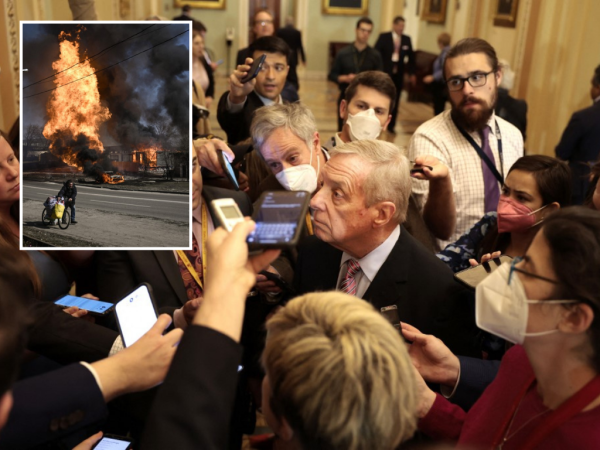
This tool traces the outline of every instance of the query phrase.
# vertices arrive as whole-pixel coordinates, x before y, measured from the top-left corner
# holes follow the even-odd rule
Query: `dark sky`
[[[188,22],[173,24],[158,23],[128,24],[84,24],[85,29],[80,32],[80,55],[91,56],[147,28],[143,33],[109,49],[89,62],[96,71],[105,68],[183,32],[180,36],[135,57],[97,74],[100,97],[103,105],[109,108],[112,116],[101,129],[101,137],[106,145],[135,143],[140,124],[151,125],[163,121],[174,125],[182,131],[188,129],[189,117],[189,39]],[[23,68],[29,70],[23,73],[23,88],[53,74],[52,63],[59,58],[58,36],[61,31],[74,32],[78,26],[70,21],[63,24],[23,24]],[[44,125],[47,121],[46,104],[51,92],[44,93],[30,98],[25,97],[56,87],[51,79],[23,89],[23,127],[32,124]]]

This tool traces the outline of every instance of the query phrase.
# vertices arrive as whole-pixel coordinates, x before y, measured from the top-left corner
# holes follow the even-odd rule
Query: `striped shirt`
[[[457,220],[455,232],[448,241],[438,240],[438,245],[443,248],[450,243],[454,242],[484,216],[484,184],[481,159],[475,150],[453,123],[449,109],[421,125],[412,136],[409,145],[409,159],[414,161],[417,156],[432,155],[448,166],[453,186],[457,211]],[[503,119],[493,114],[487,124],[491,127],[489,142],[495,161],[496,168],[505,178],[508,171],[515,161],[524,154],[522,133],[515,127]],[[419,208],[422,212],[428,196],[429,182],[412,179],[413,187],[412,192]],[[495,121],[499,126],[502,142],[503,164],[500,163]],[[469,133],[478,145],[481,145],[481,138],[478,132]]]

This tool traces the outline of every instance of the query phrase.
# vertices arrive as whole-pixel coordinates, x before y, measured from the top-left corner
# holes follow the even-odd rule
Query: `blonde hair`
[[[278,129],[290,130],[296,136],[306,143],[309,151],[313,151],[313,144],[314,134],[317,130],[316,121],[311,111],[303,104],[298,102],[290,104],[277,104],[269,106],[264,106],[256,110],[251,124],[250,131],[253,141],[254,147],[262,157],[260,150],[265,141],[269,138],[272,133]]]
[[[379,140],[359,140],[346,143],[341,146],[337,146],[330,150],[331,157],[340,154],[357,155],[372,166],[365,179],[363,190],[365,194],[367,208],[381,201],[392,201],[396,207],[393,219],[401,224],[405,221],[412,187],[411,184],[409,162],[403,151],[393,144]]]
[[[340,292],[309,293],[291,301],[267,322],[267,338],[262,360],[271,386],[270,406],[275,416],[284,417],[305,449],[346,449],[351,450],[374,449],[393,449],[412,436],[416,428],[416,390],[412,365],[405,345],[398,331],[379,314],[369,303]]]

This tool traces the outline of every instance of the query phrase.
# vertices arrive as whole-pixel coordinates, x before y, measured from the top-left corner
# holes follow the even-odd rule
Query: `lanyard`
[[[311,217],[309,212],[307,212],[306,217],[306,224],[308,233],[312,236],[314,234],[312,222]]]
[[[480,157],[485,163],[501,185],[504,185],[503,151],[501,135],[497,121],[495,119],[495,127],[497,139],[499,157],[501,169],[501,175],[498,171],[494,162],[490,160],[483,150],[467,132],[458,125],[452,116],[451,117],[456,127],[472,146]]]
[[[581,389],[563,403],[555,410],[539,425],[534,429],[530,431],[527,439],[521,448],[524,450],[536,448],[548,435],[584,409],[588,405],[600,395],[600,376],[596,376]],[[502,428],[503,433],[494,440],[494,448],[497,448],[507,430],[507,424],[516,411],[523,398],[535,382],[535,376],[532,374],[530,381],[521,392],[511,410]]]
[[[206,206],[204,201],[201,205],[202,231],[202,275],[202,279],[205,280],[206,274],[206,267],[207,249],[206,249],[208,234],[208,226],[207,211]],[[177,250],[177,253],[180,258],[194,279],[203,291],[203,285],[194,266],[190,262],[186,254],[181,250]]]

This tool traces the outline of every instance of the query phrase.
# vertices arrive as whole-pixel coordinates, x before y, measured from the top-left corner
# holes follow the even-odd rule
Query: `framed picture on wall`
[[[494,25],[503,27],[516,28],[516,20],[518,8],[518,0],[497,0],[496,3],[494,13]]]
[[[345,15],[368,16],[368,0],[323,0],[322,9],[323,14],[338,15]]]
[[[179,8],[185,6],[183,5],[188,5],[194,8],[213,9],[225,9],[226,0],[174,0],[174,6]]]
[[[428,22],[435,23],[445,23],[446,14],[447,0],[424,0],[424,5],[421,16],[422,19]]]

